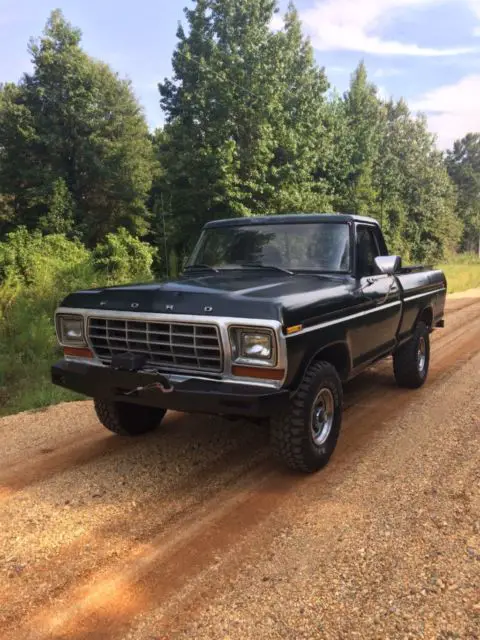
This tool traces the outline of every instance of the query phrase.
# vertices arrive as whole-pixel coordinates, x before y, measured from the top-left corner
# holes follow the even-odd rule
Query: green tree
[[[322,154],[317,159],[317,164],[314,176],[316,180],[320,181],[327,185],[327,190],[334,210],[342,212],[348,212],[348,207],[345,203],[346,197],[346,187],[351,168],[351,158],[353,151],[353,142],[346,114],[345,103],[340,95],[335,90],[326,105],[325,127],[326,131],[326,144]]]
[[[270,164],[269,182],[275,186],[271,207],[273,211],[300,212],[324,211],[332,207],[328,196],[329,186],[318,168],[325,166],[325,159],[331,150],[332,141],[328,133],[328,111],[325,95],[329,85],[324,70],[316,65],[311,44],[302,34],[301,23],[295,8],[291,2],[284,18],[284,28],[272,38],[272,54],[276,63],[275,75],[279,88],[277,110],[273,115],[275,126],[275,147],[273,159]]]
[[[180,234],[175,239],[177,245],[190,236],[209,218],[248,215],[253,207],[259,209],[272,192],[266,181],[268,162],[272,157],[274,144],[268,114],[269,100],[265,100],[271,63],[266,44],[271,37],[269,26],[274,4],[273,0],[248,0],[244,4],[232,1],[198,0],[193,9],[185,11],[189,28],[187,34],[181,25],[176,33],[179,41],[172,60],[174,77],[160,84],[161,103],[167,117],[167,123],[159,153],[165,170],[164,191]]]
[[[455,188],[445,168],[442,154],[436,149],[434,138],[429,132],[426,119],[421,116],[410,120],[405,148],[403,167],[404,182],[403,197],[407,215],[404,234],[414,260],[435,262],[445,257],[446,251],[456,249],[461,234],[462,226],[455,212],[456,202]]]
[[[391,251],[403,255],[407,260],[412,252],[412,248],[408,246],[405,236],[405,229],[407,222],[407,204],[405,196],[407,164],[409,160],[409,145],[411,141],[411,130],[413,123],[406,103],[401,99],[397,104],[390,100],[384,106],[384,117],[381,122],[380,137],[378,152],[373,164],[372,182],[377,195],[375,213],[382,227],[388,245]]]
[[[349,89],[344,96],[344,113],[347,125],[343,128],[343,134],[349,139],[342,142],[349,148],[348,170],[343,183],[339,183],[340,190],[337,196],[337,202],[340,210],[359,214],[372,215],[376,213],[375,203],[378,195],[375,189],[373,178],[373,167],[379,154],[384,107],[377,96],[377,89],[375,85],[369,82],[365,65],[361,62],[353,74]]]
[[[302,36],[296,11],[291,5],[285,18],[285,27],[278,33],[271,33],[270,24],[276,5],[275,0],[196,0],[194,8],[185,12],[189,28],[187,33],[181,26],[177,32],[178,44],[173,56],[174,77],[160,84],[161,103],[167,117],[167,123],[158,146],[158,153],[164,172],[156,192],[163,195],[163,212],[167,204],[169,217],[174,228],[171,236],[176,247],[185,246],[185,239],[196,236],[199,228],[208,219],[240,215],[263,214],[282,211],[305,211],[323,208],[328,203],[326,182],[315,176],[317,160],[323,149],[325,110],[325,92],[328,86],[324,72],[315,66],[311,45]]]
[[[72,195],[64,179],[60,178],[53,182],[51,196],[47,213],[39,218],[38,224],[38,228],[45,233],[60,234],[71,234],[74,224],[74,203]]]
[[[92,245],[121,224],[135,234],[144,234],[148,227],[148,214],[145,204],[151,184],[153,156],[146,123],[128,82],[121,79],[104,64],[89,57],[80,47],[81,33],[66,21],[57,9],[50,16],[43,37],[29,44],[34,69],[32,74],[25,74],[19,84],[4,87],[0,108],[0,192],[14,197],[15,223],[32,228],[40,226],[49,231],[76,228],[88,244]],[[64,224],[58,219],[63,215],[67,216]]]
[[[333,154],[326,163],[326,178],[332,189],[334,205],[338,210],[372,216],[381,223],[390,250],[403,255],[406,260],[419,261],[435,261],[444,257],[446,250],[456,247],[461,226],[455,213],[455,194],[452,183],[442,165],[441,154],[436,150],[433,136],[428,132],[426,120],[422,117],[412,117],[404,100],[385,102],[378,98],[376,86],[368,81],[365,65],[361,63],[352,76],[351,85],[341,102],[335,95],[329,106],[329,126],[334,138]]]
[[[462,242],[463,248],[468,251],[477,251],[480,257],[480,133],[468,133],[465,137],[455,142],[452,150],[447,153],[446,162],[447,169],[458,190],[458,213],[464,224],[464,232]]]

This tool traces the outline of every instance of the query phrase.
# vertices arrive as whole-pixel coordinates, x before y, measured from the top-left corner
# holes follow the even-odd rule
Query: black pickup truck
[[[212,221],[205,226],[182,277],[173,282],[141,284],[82,291],[68,295],[56,312],[56,333],[65,357],[51,368],[54,383],[93,397],[97,414],[104,427],[120,435],[138,435],[158,426],[167,409],[270,419],[272,449],[289,466],[309,473],[327,464],[338,439],[342,417],[342,384],[376,361],[393,354],[393,370],[398,385],[417,389],[426,381],[429,364],[429,333],[443,324],[446,289],[444,273],[421,267],[402,267],[400,256],[390,256],[377,221],[352,215],[300,214]]]

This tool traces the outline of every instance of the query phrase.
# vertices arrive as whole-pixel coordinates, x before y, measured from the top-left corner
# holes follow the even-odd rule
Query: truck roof
[[[378,221],[369,217],[348,214],[332,213],[328,214],[322,213],[303,214],[295,213],[293,214],[256,216],[248,217],[240,217],[211,221],[205,224],[203,228],[222,227],[271,224],[307,223],[324,222],[335,222],[339,223],[358,222],[374,223],[378,225]]]

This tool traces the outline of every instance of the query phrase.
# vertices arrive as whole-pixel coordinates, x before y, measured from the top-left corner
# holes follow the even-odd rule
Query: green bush
[[[124,228],[120,228],[115,234],[107,234],[105,241],[97,246],[93,253],[94,267],[100,272],[104,273],[112,280],[117,282],[139,280],[150,280],[152,276],[152,266],[155,252],[152,247],[134,237]]]
[[[147,280],[152,278],[151,266],[154,251],[121,229],[117,238],[111,234],[104,243],[91,252],[78,242],[70,240],[60,234],[44,236],[37,232],[31,233],[23,227],[7,236],[6,240],[0,244],[0,414],[39,407],[74,398],[75,394],[56,387],[50,383],[50,365],[62,354],[56,343],[53,319],[55,309],[64,297],[72,291],[140,279]]]

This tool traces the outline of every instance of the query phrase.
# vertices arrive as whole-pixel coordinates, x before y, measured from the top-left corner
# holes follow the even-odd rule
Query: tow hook
[[[144,391],[153,390],[157,390],[161,392],[166,394],[174,392],[174,386],[169,382],[167,382],[167,386],[161,382],[155,382],[147,385],[138,387],[122,394],[125,396],[130,396]]]

